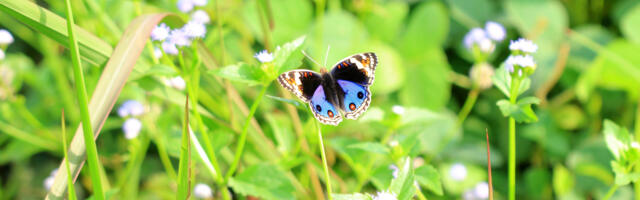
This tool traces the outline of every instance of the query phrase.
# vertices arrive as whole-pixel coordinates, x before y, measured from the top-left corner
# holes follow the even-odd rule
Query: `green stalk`
[[[618,187],[618,185],[614,183],[614,184],[609,190],[603,199],[603,200],[607,200],[610,199],[613,194],[614,194]]]
[[[509,200],[515,200],[516,198],[516,139],[515,141],[516,134],[515,125],[515,120],[513,117],[509,117],[509,153],[508,174],[509,196]],[[520,78],[518,77],[512,76],[510,98],[510,102],[514,105],[517,101],[517,97],[519,92]]]
[[[252,105],[249,114],[245,120],[241,134],[238,143],[235,156],[233,162],[229,168],[224,179],[224,184],[228,183],[230,178],[236,170],[243,152],[247,137],[248,129],[250,122],[256,111],[259,104],[266,92],[270,83],[264,85],[262,89],[256,98],[256,99]]]
[[[176,199],[189,199],[190,195],[190,162],[191,155],[190,148],[189,125],[189,97],[187,93],[185,103],[185,108],[183,128],[181,143],[180,153],[180,157],[178,173],[178,190],[177,194]]]
[[[636,141],[640,143],[640,101],[638,101],[636,113],[635,122],[635,137]],[[640,181],[633,182],[634,186],[635,200],[640,200]],[[640,173],[640,167],[636,167],[635,170],[636,172]]]
[[[88,106],[87,94],[80,59],[80,55],[74,29],[74,20],[70,0],[66,0],[67,24],[67,29],[69,36],[69,41],[75,81],[77,95],[80,109],[84,140],[85,141],[87,158],[93,187],[93,195],[95,199],[102,200],[105,198],[102,188],[102,183],[100,175],[98,155],[91,124]]]
[[[71,175],[70,177],[71,171],[69,166],[69,162],[67,150],[67,146],[66,141],[67,143],[66,134],[65,120],[64,109],[62,112],[62,120],[61,124],[62,128],[62,136],[63,148],[65,164],[65,169],[68,175],[67,177],[68,191],[68,199],[71,200],[76,200],[75,190],[73,182]]]
[[[479,92],[479,90],[478,89],[474,87],[469,93],[467,99],[466,99],[464,104],[460,111],[459,115],[458,116],[458,127],[461,127],[463,123],[474,106],[478,96]]]
[[[317,130],[318,137],[319,141],[319,146],[321,151],[321,155],[325,177],[326,178],[325,183],[327,191],[327,195],[329,200],[332,200],[332,193],[331,180],[327,163],[327,161],[324,147],[322,134],[320,125],[319,125],[317,120],[312,119],[315,123]]]

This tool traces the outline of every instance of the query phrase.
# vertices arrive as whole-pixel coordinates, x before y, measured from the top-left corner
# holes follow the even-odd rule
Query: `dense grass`
[[[593,1],[546,0],[542,1],[437,0],[429,1],[250,0],[246,1],[106,0],[27,1],[0,0],[0,29],[7,29],[14,41],[0,33],[0,38],[0,103],[0,199],[72,199],[186,199],[422,199],[548,199],[640,199],[640,71],[640,2],[635,0]],[[322,125],[307,106],[274,80],[282,73],[296,68],[319,71],[352,54],[374,51],[379,58],[370,107],[358,120],[344,120],[337,126]],[[173,30],[183,27],[186,32],[168,32],[170,39],[158,39],[161,22]],[[532,51],[511,44],[520,37],[531,41],[538,48]],[[497,39],[487,23],[497,21],[507,34]],[[184,44],[177,42],[176,34],[189,35]],[[485,35],[473,39],[474,27]],[[529,66],[523,59],[528,56],[536,63]],[[267,50],[267,57],[255,56],[261,50]],[[194,2],[193,10],[183,3]],[[508,61],[520,55],[522,60]]]

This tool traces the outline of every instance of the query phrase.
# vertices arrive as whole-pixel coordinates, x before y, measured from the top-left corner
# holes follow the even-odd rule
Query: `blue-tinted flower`
[[[153,56],[156,58],[161,58],[163,54],[161,49],[157,47],[154,48]]]
[[[491,39],[495,41],[503,41],[506,35],[506,31],[504,27],[500,24],[496,22],[490,21],[485,24],[485,29],[487,36]]]
[[[488,39],[487,37],[476,42],[479,48],[482,52],[489,53],[493,52],[494,48],[495,50],[495,45],[492,40]]]
[[[177,77],[169,78],[164,80],[164,84],[170,87],[172,87],[178,90],[183,90],[186,88],[186,84],[183,78],[179,76],[175,76]]]
[[[0,29],[0,45],[6,45],[10,44],[14,42],[14,39],[11,33],[8,31],[4,29]]]
[[[393,170],[392,171],[392,175],[394,179],[397,178],[399,170],[399,169],[396,165],[392,164],[389,167],[389,169]]]
[[[519,38],[519,39],[515,41],[511,41],[509,47],[510,50],[515,51],[517,50],[520,51],[527,53],[534,53],[537,51],[538,47],[536,44],[529,40],[523,38]]]
[[[266,50],[264,50],[257,53],[253,56],[261,62],[264,63],[273,61],[274,57],[273,58],[273,54],[270,53]]]
[[[479,28],[473,28],[465,35],[464,40],[464,44],[466,48],[471,49],[472,49],[474,44],[475,44],[483,39],[487,38],[484,30]]]
[[[162,23],[157,26],[154,29],[151,33],[151,39],[154,41],[162,41],[166,39],[169,35],[170,28],[164,23]]]
[[[205,199],[210,198],[213,196],[213,192],[211,188],[207,185],[202,183],[199,183],[194,186],[194,196],[198,198]]]
[[[135,116],[133,117],[138,116],[144,113],[144,109],[143,105],[139,102],[135,100],[128,100],[123,103],[118,110],[118,114],[120,117]]]
[[[461,181],[465,179],[467,175],[467,171],[466,167],[462,164],[461,163],[457,163],[453,165],[452,165],[449,171],[449,174],[452,179],[456,181]]]
[[[207,24],[210,22],[210,18],[207,12],[206,12],[202,10],[195,10],[191,15],[191,21],[198,22],[198,23]]]
[[[43,185],[47,191],[51,188],[54,182],[56,173],[57,173],[58,169],[59,168],[56,168],[52,170],[47,178],[43,181]]]
[[[190,11],[194,8],[194,2],[193,4],[192,0],[178,0],[177,5],[178,10],[180,10],[182,12],[186,13]]]
[[[124,134],[125,138],[128,139],[132,139],[138,136],[140,131],[142,127],[142,122],[139,120],[135,118],[128,118],[124,123],[122,127]]]
[[[482,199],[487,199],[489,196],[489,186],[487,182],[481,182],[475,185],[473,192],[474,191],[475,198]]]
[[[397,200],[396,194],[387,190],[388,191],[379,191],[371,198],[374,200]]]
[[[186,24],[185,24],[183,28],[182,28],[184,33],[187,37],[191,39],[198,38],[202,38],[205,36],[206,32],[206,28],[204,24],[202,23],[197,22],[193,21],[191,21]]]
[[[162,43],[162,48],[165,53],[169,55],[177,55],[179,52],[175,44],[175,43],[172,42],[167,40]]]
[[[175,30],[171,30],[170,33],[168,40],[173,43],[178,47],[189,46],[191,43],[191,41],[189,37],[183,29],[173,29]]]
[[[534,58],[530,55],[510,55],[505,62],[505,69],[510,73],[514,73],[515,67],[513,66],[518,66],[524,68],[530,67],[531,68],[535,68],[535,63]]]

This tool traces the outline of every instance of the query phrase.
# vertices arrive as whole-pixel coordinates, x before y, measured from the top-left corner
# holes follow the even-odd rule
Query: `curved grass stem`
[[[323,138],[321,130],[321,126],[319,125],[317,120],[311,119],[314,120],[317,131],[319,143],[319,147],[321,151],[321,155],[323,164],[324,173],[326,178],[325,183],[327,191],[327,195],[329,200],[332,200],[332,194],[331,179],[328,168],[326,155],[324,147]]]

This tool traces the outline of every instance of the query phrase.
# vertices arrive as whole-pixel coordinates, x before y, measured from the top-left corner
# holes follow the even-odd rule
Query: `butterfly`
[[[369,89],[375,78],[375,69],[378,63],[377,57],[375,53],[369,52],[350,56],[338,62],[329,72],[324,68],[320,69],[320,74],[310,70],[294,70],[283,73],[278,78],[279,83],[294,94],[303,101],[308,104],[314,115],[321,123],[332,125],[337,125],[343,120],[340,112],[344,112],[344,117],[348,119],[356,119],[368,109],[371,99],[371,93]]]

